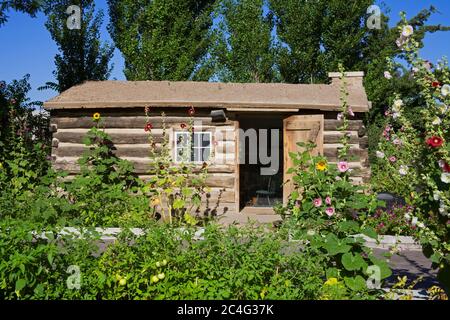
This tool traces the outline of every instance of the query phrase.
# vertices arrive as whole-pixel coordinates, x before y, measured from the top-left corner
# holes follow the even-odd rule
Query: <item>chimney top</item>
[[[362,87],[363,85],[364,72],[362,71],[354,71],[352,72],[344,72],[345,77],[349,85],[357,85]],[[329,78],[331,78],[331,84],[334,85],[339,85],[341,81],[340,80],[341,73],[339,72],[331,72],[329,73],[328,74]]]

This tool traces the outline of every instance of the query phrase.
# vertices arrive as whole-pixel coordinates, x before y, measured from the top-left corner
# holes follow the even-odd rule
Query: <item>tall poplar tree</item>
[[[213,23],[212,16],[215,0],[108,0],[110,18],[109,31],[116,46],[121,52],[125,60],[125,75],[128,80],[208,80],[211,75],[210,70],[204,63],[211,42],[210,29]]]
[[[272,34],[273,27],[274,25],[272,15],[263,9],[267,8],[265,0],[220,0],[218,11],[217,10],[219,23],[215,31],[216,41],[212,56],[215,60],[219,80],[227,82],[273,82],[277,80],[276,71],[276,51]]]
[[[102,42],[100,39],[100,29],[103,17],[103,11],[95,12],[94,0],[50,0],[46,2],[43,10],[48,18],[45,25],[51,35],[52,39],[56,42],[59,52],[55,57],[55,61],[56,69],[54,73],[57,83],[49,82],[42,88],[51,88],[62,92],[73,86],[81,83],[87,80],[104,80],[108,79],[111,69],[109,63],[113,55],[114,48],[110,45]],[[66,11],[71,5],[77,5],[81,10],[80,29],[70,29],[66,23],[70,15]]]

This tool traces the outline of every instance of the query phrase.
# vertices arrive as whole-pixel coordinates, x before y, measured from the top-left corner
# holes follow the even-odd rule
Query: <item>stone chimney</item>
[[[358,87],[363,87],[363,83],[364,73],[363,71],[355,71],[353,72],[346,72],[344,73],[346,78],[346,80],[349,86]],[[331,80],[331,85],[341,86],[340,85],[341,81],[340,79],[341,73],[339,72],[330,72],[328,75]]]

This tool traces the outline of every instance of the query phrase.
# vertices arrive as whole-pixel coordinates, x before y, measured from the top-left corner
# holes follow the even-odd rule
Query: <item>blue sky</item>
[[[46,17],[40,13],[35,19],[21,13],[9,12],[9,21],[0,28],[0,80],[10,81],[21,78],[28,72],[31,76],[32,90],[29,97],[33,100],[44,101],[56,95],[52,90],[40,91],[35,89],[48,81],[53,81],[54,59],[57,49],[44,25]],[[406,11],[409,17],[415,15],[422,9],[433,5],[441,12],[432,16],[430,23],[435,24],[450,25],[450,0],[426,0],[416,1],[394,0],[383,0],[390,10],[391,23],[398,21],[400,11]],[[443,56],[450,56],[450,32],[440,32],[426,36],[425,47],[422,51],[422,56],[432,61],[436,61]],[[111,75],[111,79],[123,80],[123,59],[120,52],[116,49],[113,60],[114,68]],[[105,11],[105,20],[101,32],[103,40],[112,42],[106,29],[107,19],[107,9],[106,0],[95,0],[96,7]]]

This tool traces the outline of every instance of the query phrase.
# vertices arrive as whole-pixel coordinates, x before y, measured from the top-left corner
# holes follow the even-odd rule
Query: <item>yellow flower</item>
[[[93,119],[94,121],[98,121],[100,118],[100,113],[96,112],[98,113],[94,113],[93,115]]]
[[[337,278],[336,278],[332,277],[334,278],[330,278],[323,284],[326,285],[331,286],[339,284],[338,283],[338,282]]]
[[[316,169],[320,171],[323,171],[327,169],[327,163],[324,161],[323,160],[319,161],[316,165]]]
[[[0,161],[0,169],[4,168],[3,167],[3,165]]]
[[[151,204],[152,206],[156,206],[160,204],[160,200],[158,198],[154,198],[153,200],[152,198]]]

